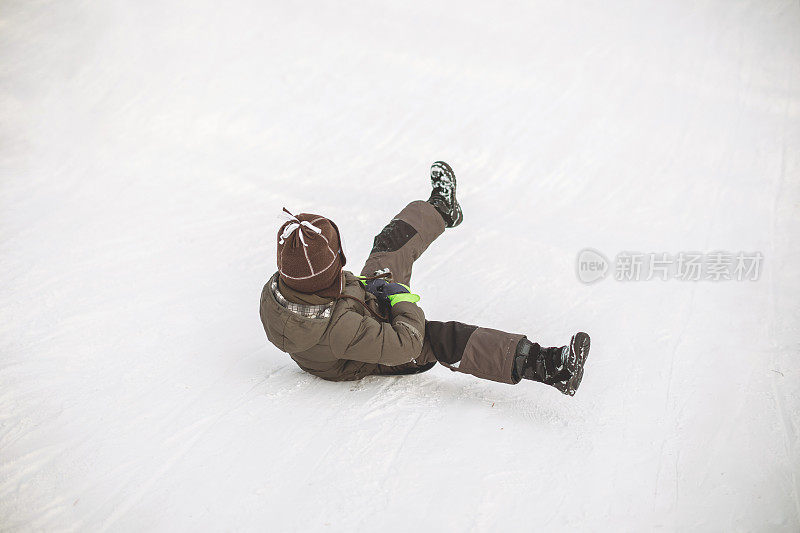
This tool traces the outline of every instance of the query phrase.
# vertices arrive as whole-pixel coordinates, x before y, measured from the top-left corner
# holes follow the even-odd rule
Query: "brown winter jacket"
[[[336,381],[355,380],[371,374],[402,373],[406,362],[411,370],[428,361],[416,361],[422,351],[425,326],[424,312],[413,302],[398,302],[392,307],[390,322],[377,321],[360,303],[348,298],[336,300],[294,291],[279,280],[276,272],[262,290],[260,305],[260,317],[268,338],[279,349],[289,354],[302,369],[324,379]],[[352,272],[344,271],[345,283],[343,294],[362,300],[374,310],[378,310],[377,298],[368,293]],[[319,306],[321,318],[311,318],[290,310],[291,303]],[[274,291],[275,287],[285,299],[282,305]]]

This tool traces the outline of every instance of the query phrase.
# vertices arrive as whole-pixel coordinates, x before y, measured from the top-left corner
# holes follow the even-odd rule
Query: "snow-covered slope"
[[[104,2],[8,0],[0,9],[0,530],[447,530],[786,530],[800,529],[800,281],[800,8],[796,2],[360,2]],[[417,376],[330,383],[305,374],[267,342],[256,312],[261,287],[272,271],[280,208],[322,213],[338,221],[352,269],[359,270],[380,227],[409,200],[428,197],[428,164],[437,159],[448,160],[458,173],[465,223],[436,242],[416,265],[413,285],[429,318],[452,319],[519,332],[547,345],[563,344],[578,328],[591,332],[594,346],[582,387],[574,399],[532,382],[512,387],[453,374],[441,367]],[[765,255],[760,280],[747,282],[605,281],[585,286],[575,278],[575,257],[586,246],[605,252],[758,251]]]

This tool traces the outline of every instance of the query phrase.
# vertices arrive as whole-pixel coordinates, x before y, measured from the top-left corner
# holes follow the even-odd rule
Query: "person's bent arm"
[[[422,350],[425,322],[424,313],[414,302],[403,299],[396,299],[391,306],[391,323],[381,322],[370,316],[363,316],[353,310],[343,314],[331,330],[331,348],[336,358],[394,366],[409,362],[417,358]]]

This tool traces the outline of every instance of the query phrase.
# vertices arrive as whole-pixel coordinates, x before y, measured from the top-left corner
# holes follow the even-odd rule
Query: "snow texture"
[[[160,2],[5,0],[0,9],[0,530],[539,531],[575,530],[796,531],[800,528],[800,280],[800,6],[796,1],[374,2]],[[330,216],[343,232],[350,269],[358,271],[381,227],[410,200],[428,197],[428,165],[439,158],[452,163],[466,220],[436,241],[416,265],[412,286],[429,318],[461,321],[518,332],[546,345],[563,345],[577,329],[592,333],[593,348],[581,388],[573,399],[537,383],[505,386],[436,368],[426,374],[331,384],[306,374],[266,340],[257,313],[259,291],[275,267],[275,241],[282,208]],[[760,280],[743,282],[615,281],[580,284],[574,258],[586,246],[605,252],[760,251],[765,255]]]

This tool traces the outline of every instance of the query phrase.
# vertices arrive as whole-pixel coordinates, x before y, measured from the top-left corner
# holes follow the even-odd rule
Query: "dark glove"
[[[392,306],[401,301],[417,302],[420,298],[418,295],[410,293],[410,289],[405,285],[398,283],[390,283],[382,278],[377,278],[366,281],[360,280],[365,286],[366,291],[374,295],[377,299],[382,310],[387,310]]]

